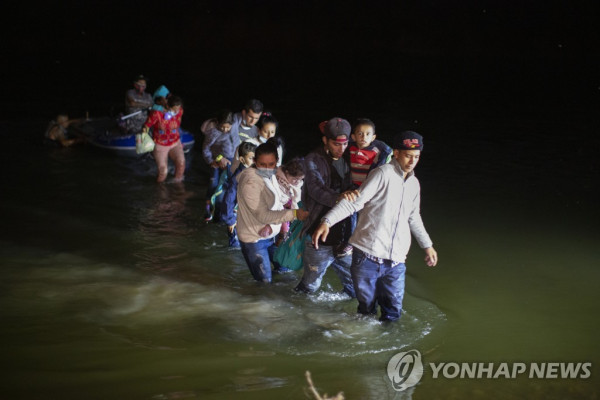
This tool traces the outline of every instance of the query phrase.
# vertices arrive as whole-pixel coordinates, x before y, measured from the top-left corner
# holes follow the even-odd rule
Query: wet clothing
[[[175,116],[168,118],[167,113],[155,110],[151,111],[144,125],[145,127],[152,128],[153,139],[155,143],[164,146],[169,146],[180,140],[179,128],[180,126],[183,113],[183,109],[181,109]]]
[[[411,244],[411,233],[415,236],[421,248],[432,247],[432,242],[423,224],[420,213],[420,185],[413,171],[406,176],[396,159],[372,171],[363,185],[359,188],[360,196],[353,202],[342,200],[324,216],[332,225],[354,213],[360,211],[357,227],[349,242],[354,248],[351,271],[355,289],[359,303],[358,312],[365,314],[374,314],[378,303],[381,308],[381,320],[395,320],[400,317],[402,300],[404,291],[405,267],[404,263]]]
[[[220,219],[228,226],[236,225],[237,215],[236,209],[237,203],[237,193],[238,181],[237,179],[240,173],[246,169],[245,165],[240,163],[239,167],[234,172],[230,178],[223,184],[223,198],[220,205],[221,207]],[[237,227],[231,232],[227,231],[229,238],[229,247],[240,247],[239,240],[237,234]]]
[[[326,213],[336,204],[339,194],[351,188],[349,163],[343,157],[335,161],[322,146],[307,155],[305,159],[305,184],[302,191],[302,200],[304,208],[311,211],[303,225],[302,233],[311,235],[319,224],[322,216]],[[341,281],[345,292],[352,297],[355,297],[350,271],[350,255],[338,256],[336,249],[342,242],[343,231],[338,232],[330,232],[327,242],[320,244],[318,249],[314,248],[308,237],[303,254],[303,276],[294,290],[312,293],[319,289],[322,279],[329,266],[333,266]],[[343,227],[344,223],[337,227]]]
[[[366,254],[358,249],[354,249],[352,257],[351,275],[358,301],[358,312],[362,314],[371,315],[377,315],[377,305],[381,306],[381,315],[380,320],[385,321],[393,321],[398,319],[401,315],[405,283],[405,275],[406,267],[404,263],[395,264],[388,260],[383,260],[380,262],[375,261]]]
[[[276,182],[275,175],[270,179],[265,179],[257,174],[256,168],[251,167],[246,169],[239,174],[238,179],[238,191],[237,198],[238,204],[237,225],[239,238],[241,242],[252,243],[266,238],[261,237],[258,233],[265,225],[270,224],[272,228],[272,232],[269,236],[269,238],[275,237],[280,231],[280,224],[286,221],[290,221],[294,219],[294,214],[292,210],[284,210],[275,188]]]
[[[263,178],[257,174],[256,168],[250,167],[241,172],[238,177],[238,208],[237,223],[238,235],[244,257],[255,280],[265,282],[271,282],[271,262],[274,250],[274,237],[280,232],[280,223],[294,219],[294,214],[292,210],[284,210],[275,188],[276,182],[275,175],[269,179]],[[258,233],[269,223],[273,232],[264,238]]]
[[[141,131],[144,124],[148,117],[147,109],[153,105],[153,101],[152,96],[148,93],[144,92],[140,94],[136,89],[131,89],[126,92],[126,99],[125,103],[126,107],[126,114],[128,115],[140,111],[142,111],[138,114],[130,117],[125,120],[126,127],[129,132],[138,133]],[[142,106],[132,106],[128,104],[132,100],[138,103],[142,103]]]
[[[65,139],[69,138],[68,134],[67,129],[53,120],[49,123],[47,128],[44,134],[45,143],[58,146],[61,145],[60,138],[61,137]],[[50,134],[57,127],[59,131],[52,135]]]
[[[172,159],[175,165],[175,175],[174,177],[176,181],[182,180],[185,170],[185,158],[181,141],[177,139],[177,141],[167,146],[164,146],[156,143],[153,152],[153,156],[157,165],[158,171],[158,181],[165,181],[168,171],[168,158]]]
[[[250,243],[240,242],[242,254],[254,279],[259,282],[269,283],[272,279],[271,263],[273,259],[274,252],[276,248],[274,238],[269,238]],[[277,264],[274,268],[278,268]]]
[[[378,140],[374,140],[370,145],[363,149],[359,149],[355,142],[350,142],[348,150],[350,156],[352,179],[354,186],[359,187],[365,181],[367,176],[370,171],[390,161],[392,150],[387,144]]]
[[[234,148],[231,133],[225,133],[217,129],[216,125],[207,129],[204,133],[204,137],[202,151],[203,157],[206,163],[210,165],[209,181],[207,187],[207,199],[213,199],[213,195],[219,192],[219,182],[225,182],[230,180],[231,170],[229,165],[224,169],[211,166],[218,156],[221,155],[231,162],[233,158]],[[216,223],[220,220],[221,212],[222,195],[219,195],[214,198],[214,206],[213,219]]]
[[[313,293],[317,291],[321,284],[323,277],[330,266],[332,267],[342,283],[343,291],[351,297],[355,299],[356,295],[351,274],[351,256],[347,255],[340,257],[336,256],[334,247],[320,244],[318,249],[315,249],[310,237],[307,236],[304,250],[302,255],[303,269],[303,275],[295,290],[307,293]]]

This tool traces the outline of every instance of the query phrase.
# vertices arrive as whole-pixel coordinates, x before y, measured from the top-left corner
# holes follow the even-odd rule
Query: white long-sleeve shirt
[[[367,179],[359,189],[360,195],[353,203],[343,199],[324,216],[332,224],[337,223],[355,212],[362,210],[359,215],[357,225],[349,243],[366,253],[373,256],[390,260],[396,263],[404,262],[410,247],[412,231],[421,248],[432,247],[432,242],[424,226],[420,213],[420,184],[412,171],[405,180],[405,174],[396,160],[392,160],[389,164],[384,165],[371,171]]]

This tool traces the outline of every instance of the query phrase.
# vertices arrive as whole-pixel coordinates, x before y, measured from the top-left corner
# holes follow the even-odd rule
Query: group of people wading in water
[[[302,159],[296,158],[283,163],[283,142],[277,135],[278,123],[274,116],[263,110],[263,103],[252,98],[238,114],[225,109],[203,123],[201,130],[203,134],[202,155],[210,170],[207,188],[205,220],[226,223],[230,247],[240,248],[252,276],[257,281],[267,283],[272,281],[273,273],[288,273],[290,269],[274,260],[275,251],[290,239],[290,223],[297,220],[303,222],[298,230],[301,243],[297,256],[302,259],[303,275],[294,290],[311,294],[317,291],[328,268],[332,266],[341,281],[343,293],[358,300],[358,313],[376,316],[380,306],[380,321],[394,321],[401,317],[405,278],[405,262],[413,235],[425,253],[425,261],[428,266],[436,266],[438,257],[420,216],[420,186],[414,172],[423,150],[423,137],[414,131],[399,132],[393,136],[390,146],[376,139],[375,125],[370,119],[358,119],[352,127],[346,119],[336,117],[318,124],[322,143]],[[140,113],[128,121],[127,129],[133,132],[151,131],[155,146],[153,153],[158,169],[157,182],[164,182],[167,177],[168,158],[175,163],[175,181],[184,180],[185,160],[179,132],[183,110],[181,98],[171,95],[163,85],[151,96],[145,92],[146,79],[141,75],[134,82],[134,88],[126,93],[127,112]]]

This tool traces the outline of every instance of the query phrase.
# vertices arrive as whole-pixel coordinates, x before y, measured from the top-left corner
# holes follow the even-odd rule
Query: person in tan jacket
[[[237,196],[238,204],[237,227],[242,253],[253,277],[256,281],[269,283],[272,279],[271,265],[275,247],[275,239],[281,228],[281,223],[297,219],[304,220],[310,212],[300,209],[284,209],[276,187],[277,183],[275,174],[278,157],[277,147],[271,143],[266,143],[257,147],[255,154],[255,164],[238,175],[238,191]]]

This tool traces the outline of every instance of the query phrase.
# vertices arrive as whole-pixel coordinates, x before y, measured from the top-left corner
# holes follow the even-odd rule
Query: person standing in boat
[[[138,75],[133,82],[134,87],[126,92],[125,102],[126,110],[126,115],[138,113],[127,118],[125,126],[128,133],[135,134],[139,133],[148,116],[148,109],[153,106],[153,100],[151,95],[145,91],[147,83],[147,79],[142,75]]]
[[[148,132],[152,127],[152,134],[155,145],[153,155],[157,165],[158,171],[157,182],[165,182],[168,171],[168,158],[172,159],[175,165],[175,175],[174,180],[178,182],[183,180],[185,169],[185,158],[179,132],[183,110],[182,100],[177,96],[170,96],[168,100],[167,111],[163,112],[156,110],[152,110],[143,126],[143,131]]]

